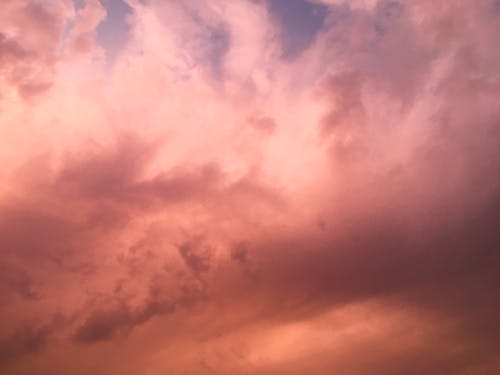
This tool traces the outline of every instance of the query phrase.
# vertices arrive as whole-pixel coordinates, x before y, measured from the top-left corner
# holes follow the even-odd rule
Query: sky
[[[0,11],[0,374],[67,375],[258,374],[419,375],[424,374],[491,375],[500,374],[500,95],[500,2],[496,0],[101,0],[1,0]]]

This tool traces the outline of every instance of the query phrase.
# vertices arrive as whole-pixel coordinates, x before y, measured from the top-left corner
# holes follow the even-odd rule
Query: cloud
[[[4,364],[7,362],[15,361],[29,353],[36,353],[43,349],[57,325],[60,318],[56,316],[48,323],[40,325],[26,325],[18,327],[7,337],[0,342],[0,363]]]
[[[281,55],[287,30],[264,1],[128,1],[127,38],[111,58],[109,46],[99,44],[97,29],[111,9],[107,3],[87,1],[76,9],[72,2],[7,1],[0,7],[1,131],[0,214],[0,367],[3,373],[119,374],[154,373],[357,374],[422,373],[489,374],[499,371],[497,326],[500,307],[493,294],[499,281],[500,159],[498,52],[494,45],[499,23],[494,1],[439,3],[424,1],[326,2],[323,23],[293,57]]]
[[[70,14],[68,4],[63,1],[54,1],[49,4],[35,1],[20,1],[18,2],[5,2],[2,6],[0,15],[2,26],[0,30],[0,49],[2,57],[0,63],[2,88],[2,96],[8,94],[8,88],[14,88],[22,98],[30,98],[46,91],[52,84],[54,71],[57,60],[57,52],[59,45],[59,35],[64,26],[66,17]]]

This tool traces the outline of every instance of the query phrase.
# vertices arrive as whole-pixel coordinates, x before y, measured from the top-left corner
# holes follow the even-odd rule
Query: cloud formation
[[[0,368],[4,374],[211,374],[495,374],[500,371],[498,326],[500,306],[495,293],[500,281],[500,54],[496,45],[500,13],[497,0],[441,2],[426,1],[296,1],[288,8],[285,2],[240,0],[186,1],[126,0],[120,5],[112,1],[10,0],[0,4]],[[112,11],[126,5],[127,12],[118,23]],[[296,17],[301,8],[312,12],[307,18]]]

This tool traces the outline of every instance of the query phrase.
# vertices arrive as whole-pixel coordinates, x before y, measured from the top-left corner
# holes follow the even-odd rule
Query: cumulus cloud
[[[366,374],[421,373],[496,374],[500,368],[497,356],[500,344],[495,329],[500,311],[495,291],[499,281],[500,208],[499,53],[495,46],[499,14],[497,1],[439,3],[427,1],[314,1],[322,6],[313,34],[294,36],[287,22],[299,22],[283,4],[260,1],[125,1],[130,11],[125,18],[127,39],[118,46],[100,45],[98,29],[106,26],[114,6],[94,0],[78,1],[4,1],[0,7],[0,146],[0,367],[3,373],[106,374],[209,373],[232,374]],[[320,9],[304,3],[296,9]]]

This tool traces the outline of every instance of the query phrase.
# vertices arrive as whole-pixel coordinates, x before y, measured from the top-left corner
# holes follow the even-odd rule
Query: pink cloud
[[[263,2],[241,0],[202,2],[126,1],[134,11],[127,19],[130,38],[112,63],[106,60],[105,47],[96,42],[96,30],[108,11],[99,1],[88,1],[77,11],[72,2],[6,1],[0,6],[0,245],[0,367],[2,373],[149,374],[164,373],[283,374],[494,373],[499,370],[497,332],[499,305],[495,298],[498,273],[500,160],[498,52],[494,47],[499,15],[493,1],[448,4],[432,2],[322,1],[330,7],[324,27],[310,46],[294,59],[282,60],[278,26]]]

